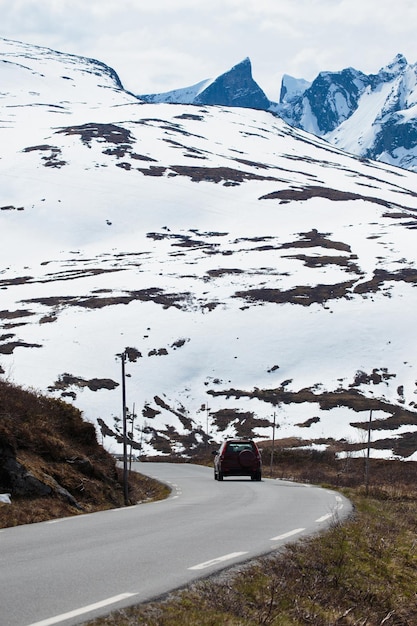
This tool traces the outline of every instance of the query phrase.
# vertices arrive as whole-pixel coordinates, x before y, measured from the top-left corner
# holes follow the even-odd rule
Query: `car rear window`
[[[230,453],[239,453],[244,450],[248,450],[255,451],[255,447],[253,443],[249,442],[245,442],[247,443],[228,443],[227,446],[227,452]]]

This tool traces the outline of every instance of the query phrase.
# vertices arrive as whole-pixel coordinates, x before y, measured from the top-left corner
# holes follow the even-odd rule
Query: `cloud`
[[[138,93],[163,91],[189,85],[222,73],[247,56],[251,58],[254,77],[271,99],[278,99],[281,75],[286,73],[312,80],[320,70],[338,70],[352,66],[367,73],[376,72],[400,51],[412,62],[417,61],[414,32],[417,21],[417,4],[410,0],[369,0],[253,0],[153,0],[149,2],[133,0],[25,0],[0,0],[1,27],[0,32],[2,36],[98,59],[113,67],[118,73],[127,88]]]

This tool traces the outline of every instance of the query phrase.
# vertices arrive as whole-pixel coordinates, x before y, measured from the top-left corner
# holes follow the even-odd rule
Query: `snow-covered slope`
[[[111,71],[84,72],[91,62],[25,45],[27,74],[15,63],[1,101],[0,154],[0,287],[0,364],[4,377],[73,402],[91,420],[113,428],[113,418],[121,416],[121,353],[126,352],[126,390],[128,409],[137,413],[133,437],[144,451],[191,453],[209,439],[219,440],[232,433],[270,439],[274,412],[279,426],[276,437],[301,445],[330,446],[351,451],[364,445],[369,414],[373,410],[373,454],[412,457],[417,448],[415,321],[417,266],[416,232],[417,178],[413,173],[353,158],[317,138],[294,129],[269,112],[240,108],[141,103],[121,88]],[[69,98],[66,78],[72,69],[76,92],[84,97]],[[7,54],[22,51],[21,44],[7,43]],[[106,436],[105,445],[115,448],[114,440]],[[97,106],[98,94],[110,94]],[[35,87],[39,95],[31,100],[28,95]]]
[[[0,37],[0,100],[6,110],[15,107],[27,106],[48,107],[52,110],[64,110],[72,104],[88,104],[96,107],[121,102],[137,101],[135,97],[125,92],[115,71],[103,63],[95,60],[58,52],[47,48],[36,47],[31,45],[6,39]]]

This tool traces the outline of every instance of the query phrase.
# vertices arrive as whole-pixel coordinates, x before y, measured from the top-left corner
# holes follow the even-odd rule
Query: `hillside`
[[[11,504],[0,504],[0,528],[123,506],[124,502],[123,482],[113,457],[98,443],[94,426],[83,420],[79,411],[61,400],[52,399],[30,390],[26,390],[0,380],[0,494],[11,494]],[[167,490],[161,485],[146,477],[133,474],[130,478],[129,493],[130,503],[163,497]]]
[[[417,448],[415,321],[417,262],[415,239],[417,200],[417,174],[351,156],[320,139],[291,127],[270,112],[217,106],[143,103],[123,90],[113,72],[94,62],[31,46],[5,42],[0,45],[4,75],[1,100],[0,220],[3,243],[0,253],[2,304],[0,312],[0,366],[5,378],[74,404],[93,425],[104,422],[111,431],[121,415],[121,352],[127,354],[126,377],[128,412],[135,413],[134,440],[143,453],[192,455],[212,441],[234,434],[271,439],[274,413],[278,427],[275,436],[288,444],[352,453],[365,446],[371,408],[373,455],[413,459]],[[119,444],[103,430],[105,447],[115,452]],[[28,68],[22,79],[22,61]]]

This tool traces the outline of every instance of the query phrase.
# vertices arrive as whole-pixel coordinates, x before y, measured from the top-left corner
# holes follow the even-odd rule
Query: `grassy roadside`
[[[334,487],[335,482],[352,482],[354,486],[342,488],[343,493],[353,501],[356,515],[342,525],[336,520],[325,534],[293,544],[243,567],[226,571],[219,576],[201,581],[160,601],[139,605],[90,622],[87,626],[261,626],[294,626],[298,625],[327,626],[415,626],[417,621],[417,491],[415,486],[416,468],[415,463],[375,462],[372,468],[373,482],[366,495],[364,487],[357,483],[363,480],[363,460],[351,460],[349,474],[341,477],[343,466],[337,463],[323,463],[316,460],[309,467],[310,478],[314,479],[314,465],[319,476],[326,476],[328,485]],[[274,467],[275,473],[295,474],[306,471],[306,463],[293,458],[292,465]]]
[[[113,456],[98,443],[94,425],[83,420],[82,414],[70,404],[44,396],[36,391],[23,389],[6,381],[0,381],[0,493],[11,493],[11,504],[0,504],[0,528],[43,521],[124,506],[124,493],[122,475]],[[150,478],[131,473],[128,496],[130,504],[164,498],[170,492],[167,487]]]
[[[83,510],[78,510],[60,498],[49,497],[13,498],[12,503],[8,505],[0,505],[0,529],[25,524],[41,522],[59,518],[95,512],[123,506],[123,479],[121,470],[116,467],[115,472],[116,477],[111,486],[107,488],[103,497],[94,497],[95,494],[91,495],[91,486],[87,501],[83,502]],[[141,503],[163,499],[169,495],[170,489],[165,485],[145,476],[131,472],[129,479],[129,498],[130,504]],[[96,491],[105,490],[99,483]]]

